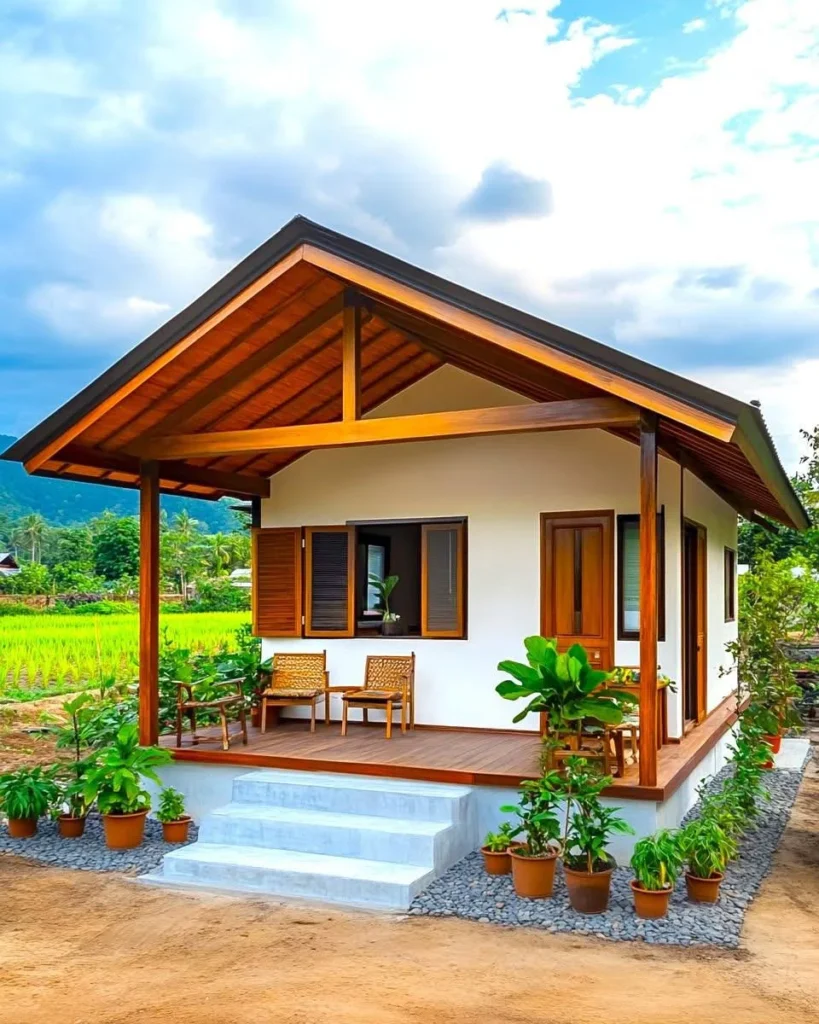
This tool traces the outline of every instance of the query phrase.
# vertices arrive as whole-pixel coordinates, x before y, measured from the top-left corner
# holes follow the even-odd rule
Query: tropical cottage
[[[618,751],[612,795],[641,830],[678,820],[692,802],[697,781],[720,762],[736,710],[725,644],[736,635],[736,516],[803,529],[809,522],[778,459],[759,409],[434,276],[303,218],[297,217],[194,302],[6,452],[35,473],[141,490],[140,725],[144,743],[158,742],[158,510],[160,493],[250,499],[253,511],[252,617],[265,656],[314,653],[327,673],[304,700],[269,700],[267,730],[251,729],[248,743],[171,737],[176,763],[170,771],[200,817],[233,800],[317,808],[327,814],[364,808],[366,817],[406,815],[409,795],[433,801],[425,784],[448,784],[459,835],[404,887],[395,902],[478,842],[478,831],[493,823],[504,793],[538,770],[539,722],[511,723],[514,708],[496,695],[498,661],[520,657],[525,635],[555,636],[562,649],[580,641],[597,667],[634,667],[641,701],[632,757]],[[194,881],[227,879],[274,891],[300,891],[292,873],[311,874],[302,891],[333,895],[327,877],[377,884],[340,864],[366,826],[334,832],[325,819],[314,831],[278,816],[264,843],[239,813],[221,817],[210,848],[232,849],[226,862],[181,851],[176,877]],[[400,717],[387,740],[384,703],[349,694],[364,683],[368,657],[375,673],[395,664],[384,656],[403,656],[405,688],[389,710]],[[400,577],[389,601],[397,619],[383,635],[374,578]],[[394,831],[379,856],[402,862]]]

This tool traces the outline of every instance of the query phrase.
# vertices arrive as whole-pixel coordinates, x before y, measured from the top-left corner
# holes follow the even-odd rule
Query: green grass
[[[138,616],[129,613],[91,617],[73,615],[11,616],[0,619],[0,700],[18,700],[59,694],[87,685],[95,685],[100,678],[116,678],[116,682],[129,682],[136,678],[138,671]],[[249,612],[208,612],[204,613],[178,613],[161,616],[161,623],[178,646],[197,652],[211,653],[226,644],[233,649],[235,631],[249,620]]]

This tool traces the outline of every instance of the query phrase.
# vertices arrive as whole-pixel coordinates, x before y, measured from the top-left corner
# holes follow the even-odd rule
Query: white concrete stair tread
[[[327,788],[342,790],[354,789],[405,794],[409,796],[428,797],[442,797],[453,800],[461,799],[469,795],[471,791],[470,787],[444,783],[438,783],[361,775],[272,769],[257,769],[235,777],[234,783],[251,782]]]
[[[773,757],[776,769],[800,769],[810,747],[810,741],[806,738],[783,738],[780,752]]]
[[[414,896],[426,885],[433,875],[431,868],[416,866],[267,848],[230,846],[198,842],[190,846],[168,854],[164,857],[162,881],[166,884],[195,884],[209,889],[224,888],[364,906],[375,906],[394,909],[406,909]]]
[[[259,820],[323,827],[340,827],[371,831],[386,831],[410,835],[434,836],[452,826],[448,822],[403,819],[380,816],[328,811],[306,808],[297,808],[251,803],[233,803],[210,811],[210,816],[254,821]]]

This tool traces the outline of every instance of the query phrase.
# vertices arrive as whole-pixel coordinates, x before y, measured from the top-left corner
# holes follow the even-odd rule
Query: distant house
[[[235,568],[229,575],[230,582],[233,586],[244,589],[251,589],[251,568]]]
[[[20,568],[14,556],[9,552],[0,552],[0,577],[5,577],[15,575],[20,572]]]

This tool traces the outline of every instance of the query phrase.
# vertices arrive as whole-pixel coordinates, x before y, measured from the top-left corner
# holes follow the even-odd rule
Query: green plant
[[[547,750],[560,745],[559,734],[576,728],[580,719],[591,718],[612,726],[621,723],[626,710],[634,706],[638,699],[634,694],[602,686],[609,678],[608,673],[592,668],[584,648],[576,643],[565,653],[558,653],[556,640],[534,636],[524,639],[528,664],[507,660],[499,663],[498,669],[513,678],[503,680],[495,689],[506,700],[530,699],[525,708],[514,717],[513,721],[518,723],[531,713],[546,712]]]
[[[159,821],[164,823],[177,821],[185,815],[184,797],[180,792],[170,787],[166,787],[161,790],[159,798],[159,803],[156,815]]]
[[[683,857],[678,833],[668,829],[662,829],[651,835],[643,838],[635,844],[630,863],[637,882],[644,889],[652,891],[668,889],[673,887],[682,867]]]
[[[689,871],[694,877],[708,879],[715,875],[724,873],[727,863],[737,855],[737,842],[712,818],[707,816],[694,819],[681,830],[679,838],[680,846],[684,859],[688,865]]]
[[[369,585],[376,591],[380,599],[382,606],[382,617],[384,622],[394,622],[400,619],[398,615],[390,611],[389,600],[391,595],[399,581],[398,575],[391,575],[383,578],[376,573],[369,573],[368,578]]]
[[[615,834],[634,834],[631,826],[616,813],[620,808],[605,808],[600,800],[601,791],[611,785],[613,780],[610,776],[601,776],[583,757],[571,757],[566,759],[563,780],[563,787],[566,803],[566,822],[563,861],[571,869],[592,873],[614,866],[614,860],[606,849],[611,836]]]
[[[562,790],[560,775],[557,771],[547,771],[539,779],[523,781],[519,789],[520,797],[518,805],[504,805],[499,809],[504,813],[515,813],[519,821],[512,829],[511,835],[515,838],[525,833],[526,845],[517,852],[523,856],[541,857],[549,854],[559,847],[561,827],[557,812]]]
[[[83,792],[85,798],[89,803],[95,800],[101,814],[127,814],[149,809],[150,797],[141,782],[146,778],[161,785],[161,781],[154,769],[169,762],[172,758],[169,751],[156,747],[139,746],[138,727],[134,724],[126,724],[121,726],[112,744],[100,751],[93,765],[89,768]]]
[[[19,819],[39,818],[45,814],[58,798],[58,788],[55,780],[56,766],[49,768],[34,767],[20,769],[0,775],[0,806],[8,818]]]
[[[511,823],[505,822],[499,826],[497,833],[488,832],[484,840],[484,846],[488,851],[496,853],[505,853],[514,842],[516,834]]]

